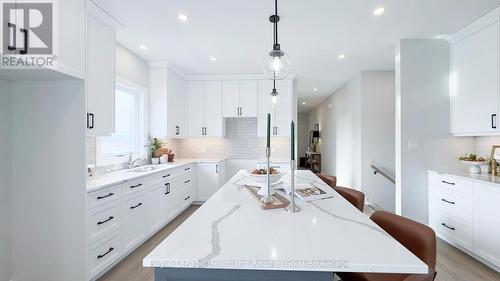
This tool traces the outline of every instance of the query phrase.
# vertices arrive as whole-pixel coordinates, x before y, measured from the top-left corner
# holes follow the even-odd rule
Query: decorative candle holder
[[[276,198],[273,197],[271,193],[270,173],[270,147],[266,147],[266,151],[267,169],[267,194],[261,200],[262,203],[266,204],[270,204],[275,202]]]
[[[291,171],[290,176],[291,192],[291,196],[290,194],[291,199],[289,205],[283,209],[285,210],[285,211],[289,213],[296,213],[301,211],[300,207],[295,204],[295,182],[294,178],[295,170],[295,160],[291,160]]]

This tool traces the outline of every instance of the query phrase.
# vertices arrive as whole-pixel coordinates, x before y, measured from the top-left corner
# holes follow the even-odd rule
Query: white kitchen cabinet
[[[451,132],[456,135],[485,135],[498,133],[497,120],[499,97],[499,37],[499,24],[500,14],[498,9],[477,20],[456,33],[451,37]]]
[[[194,137],[200,137],[204,136],[215,137],[223,137],[222,97],[222,81],[190,81],[188,84],[188,94],[189,136]]]
[[[86,87],[87,109],[87,134],[90,136],[107,136],[112,134],[115,130],[115,32],[111,26],[94,13],[88,15],[87,50],[87,72]]]
[[[271,112],[271,135],[277,137],[290,137],[290,123],[293,119],[293,80],[280,80],[276,81],[276,88],[279,95],[278,101],[274,106],[271,102],[270,94],[273,88],[273,80],[261,80],[259,83],[259,107],[258,130],[258,137],[264,137],[268,134],[266,132],[267,122],[267,114]]]
[[[225,177],[224,170],[225,168],[224,161],[218,161],[220,162],[208,163],[198,163],[197,168],[197,180],[198,184],[197,195],[197,201],[205,201],[209,199],[212,195],[216,193],[221,186],[225,183]]]
[[[121,231],[118,230],[96,242],[89,246],[87,257],[87,266],[88,278],[89,280],[94,278],[107,268],[114,264],[123,254],[122,250],[121,239]]]
[[[148,222],[148,205],[146,192],[137,193],[135,193],[125,198],[122,205],[123,209],[122,213],[123,215],[123,251],[125,253],[135,248],[140,243],[145,240],[149,233]]]
[[[223,81],[223,87],[222,91],[223,95],[223,117],[257,117],[258,113],[258,80],[248,80],[234,81],[230,80],[228,81]]]
[[[165,138],[182,138],[187,136],[187,125],[186,116],[187,100],[186,81],[176,73],[166,67],[161,68],[154,68],[150,69],[150,86],[149,90],[150,116],[150,133],[152,137]]]
[[[500,229],[500,218],[497,214],[498,202],[500,202],[500,187],[487,184],[474,183],[474,249],[476,254],[498,267],[500,267],[500,241],[499,237]]]
[[[459,176],[443,174],[429,171],[428,184],[429,195],[428,202],[429,224],[440,238],[463,250],[467,253],[493,267],[500,268],[500,241],[497,236],[500,231],[500,218],[496,215],[498,202],[500,202],[500,186]]]
[[[152,232],[159,230],[167,221],[169,219],[168,214],[168,187],[166,183],[160,182],[155,185],[150,187],[148,193],[149,206],[150,230]]]

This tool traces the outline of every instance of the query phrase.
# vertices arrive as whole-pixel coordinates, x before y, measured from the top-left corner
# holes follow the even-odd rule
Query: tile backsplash
[[[484,157],[486,158],[490,156],[490,151],[492,146],[495,145],[500,145],[500,136],[486,136],[484,137],[474,137],[474,153],[478,155],[479,156]]]
[[[166,146],[174,152],[176,158],[229,158],[252,159],[265,159],[265,138],[257,138],[257,118],[226,118],[225,138],[199,138],[177,139],[163,139]],[[273,159],[288,159],[290,155],[290,142],[289,138],[272,138],[271,142]],[[87,164],[96,164],[96,137],[87,137]],[[98,167],[97,172],[112,170],[118,168],[117,167]]]

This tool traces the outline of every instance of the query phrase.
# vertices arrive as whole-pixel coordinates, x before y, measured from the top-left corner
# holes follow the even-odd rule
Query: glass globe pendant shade
[[[286,78],[290,72],[291,66],[289,58],[286,53],[279,49],[274,49],[265,57],[264,66],[264,71],[266,75],[271,79],[280,80]]]

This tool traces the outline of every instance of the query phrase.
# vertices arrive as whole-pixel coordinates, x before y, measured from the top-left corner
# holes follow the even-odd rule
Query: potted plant
[[[159,139],[155,138],[147,145],[148,148],[151,152],[151,163],[154,165],[159,164],[160,160],[157,156],[156,151],[157,153],[157,150],[161,149],[162,145],[161,141]]]

